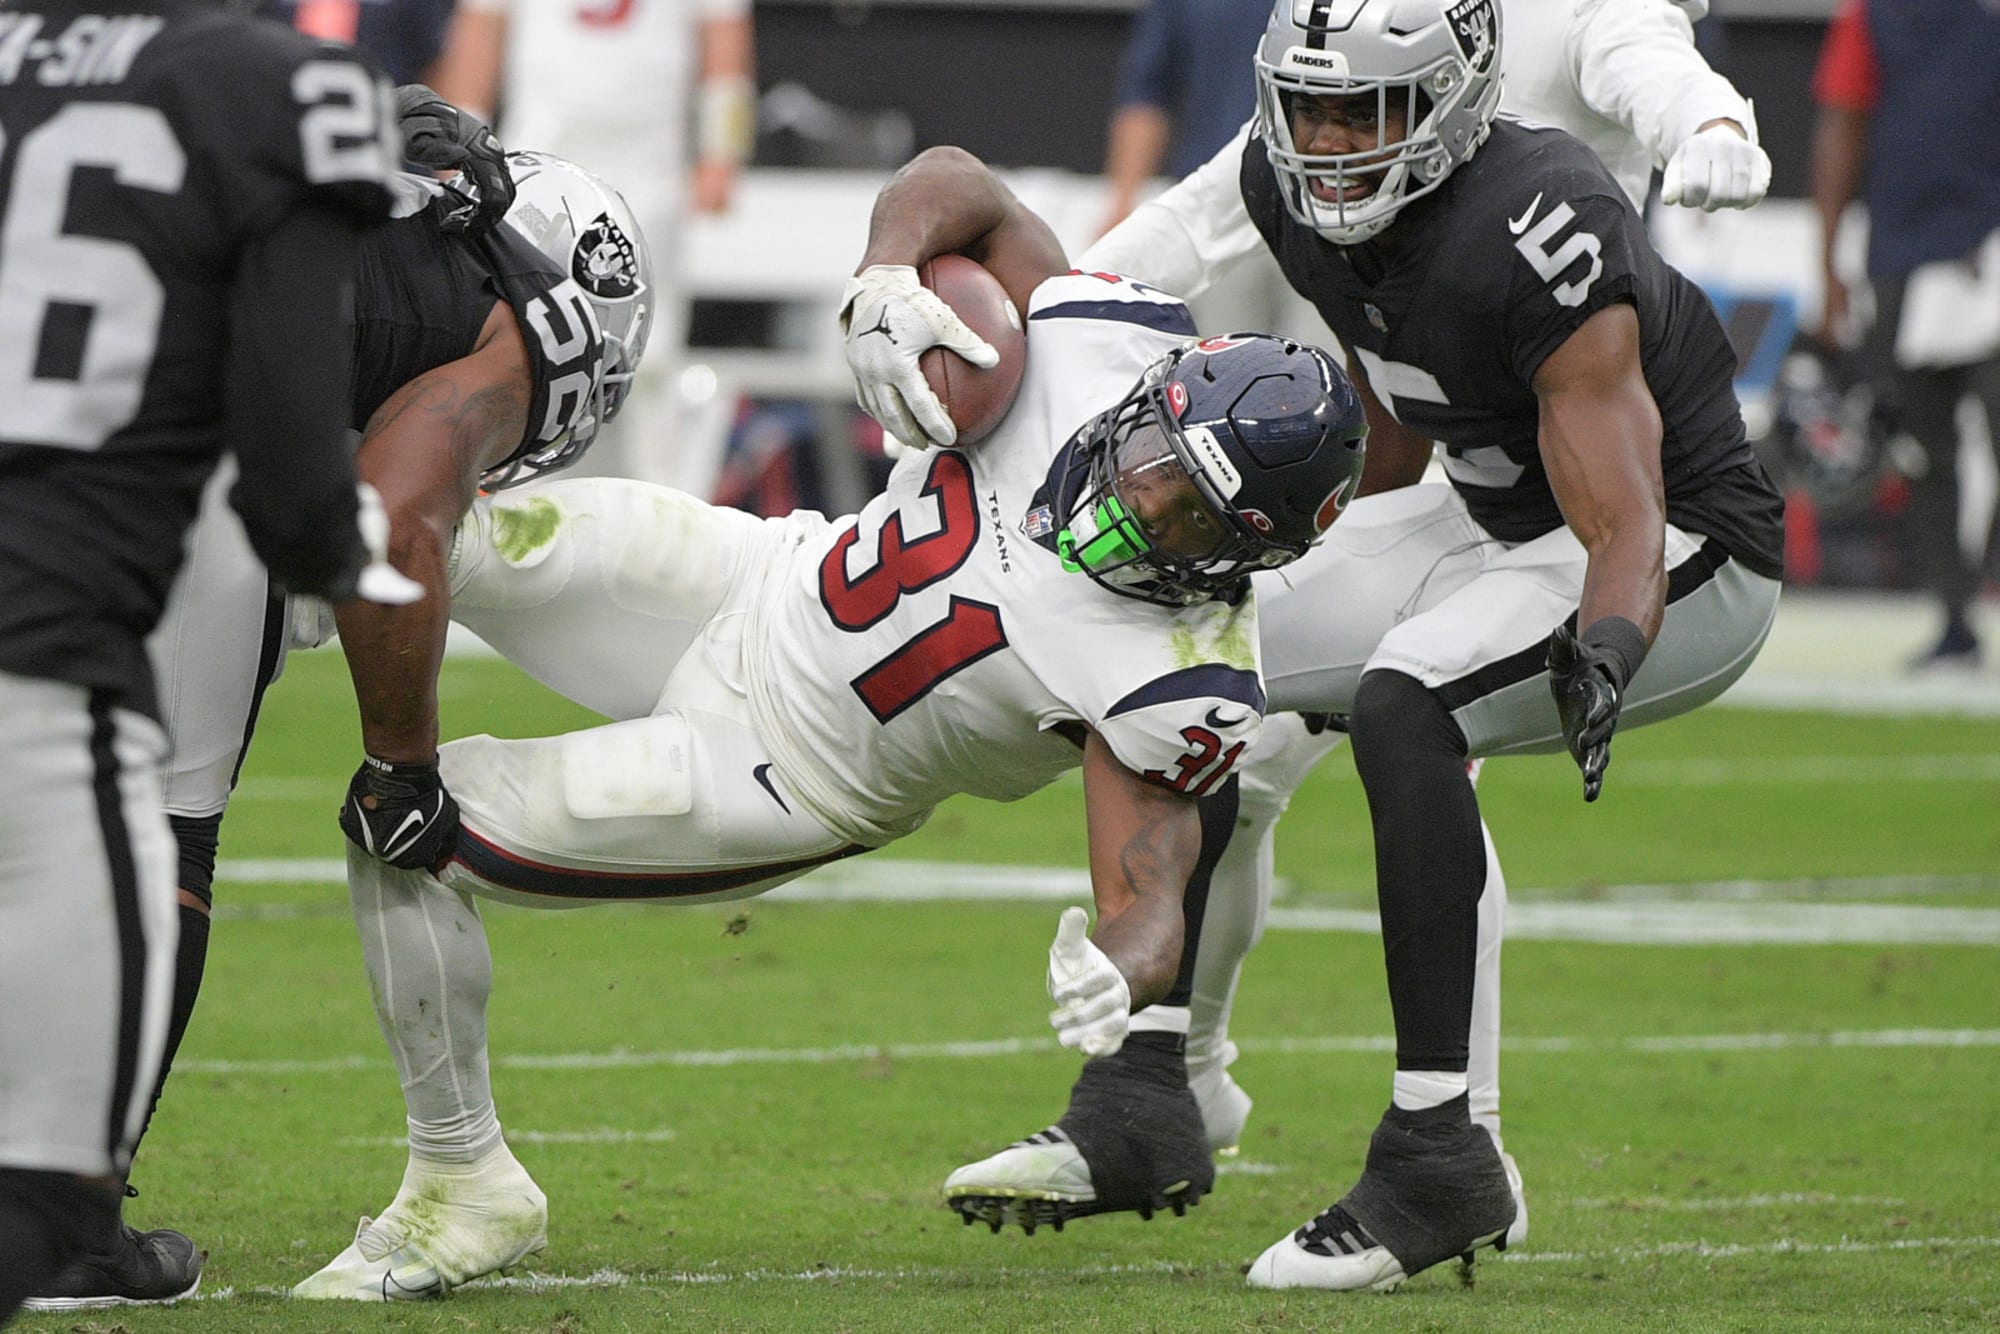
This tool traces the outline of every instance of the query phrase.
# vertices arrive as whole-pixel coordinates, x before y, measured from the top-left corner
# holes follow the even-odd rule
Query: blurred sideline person
[[[326,640],[337,618],[360,705],[366,752],[341,809],[342,826],[365,838],[378,826],[406,825],[397,854],[431,856],[452,834],[448,819],[410,817],[419,804],[442,815],[451,800],[435,780],[436,682],[448,613],[444,544],[478,486],[499,487],[563,465],[586,448],[638,354],[602,332],[625,329],[643,295],[643,248],[633,232],[627,270],[599,264],[600,289],[584,290],[571,276],[578,252],[631,223],[606,185],[567,164],[532,154],[501,161],[497,142],[419,86],[399,91],[409,154],[418,161],[475,169],[485,187],[441,187],[417,176],[396,176],[398,218],[371,235],[356,255],[351,389],[339,405],[340,419],[360,433],[357,469],[380,493],[393,523],[392,555],[425,590],[424,602],[394,609],[347,601],[336,608],[273,588],[238,524],[212,491],[190,536],[188,564],[149,643],[170,751],[165,772],[165,804],[179,853],[180,933],[170,1025],[154,1098],[156,1103],[194,1010],[205,967],[213,877],[225,808],[251,738],[264,691],[281,671],[293,637],[307,647]],[[181,1233],[146,1233],[193,1254]],[[604,282],[636,289],[624,297]]]
[[[652,249],[656,293],[648,365],[635,387],[625,421],[598,444],[587,470],[663,483],[707,499],[721,470],[726,430],[691,430],[696,417],[680,394],[689,305],[682,259],[683,218],[690,212],[717,214],[729,208],[755,136],[754,32],[749,0],[461,0],[435,84],[443,97],[481,116],[499,110],[501,138],[515,147],[555,153],[620,184]]]
[[[253,6],[258,13],[287,24],[309,37],[355,47],[384,70],[397,85],[425,82],[442,52],[451,23],[455,0],[263,0]]]
[[[1858,196],[1866,201],[1869,222],[1866,272],[1874,295],[1874,318],[1866,333],[1865,355],[1871,377],[1925,457],[1923,469],[1912,481],[1909,517],[1923,577],[1944,615],[1941,637],[1911,663],[1913,671],[1978,668],[1982,649],[1969,615],[1985,567],[1960,545],[1959,405],[1969,395],[1981,401],[1995,458],[2000,461],[2000,144],[1994,133],[2000,110],[2000,7],[1968,0],[1889,3],[1847,0],[1827,31],[1813,85],[1818,108],[1810,188],[1821,223],[1825,302],[1820,337],[1830,347],[1855,342],[1846,282],[1834,264],[1835,240],[1845,208]],[[1988,559],[1997,553],[1991,529],[1980,546]]]
[[[353,259],[366,231],[387,216],[398,146],[386,82],[356,61],[277,28],[184,0],[119,9],[47,0],[0,15],[13,57],[0,75],[0,237],[0,363],[7,381],[0,431],[0,1324],[32,1294],[81,1288],[139,1300],[185,1297],[198,1286],[202,1258],[177,1234],[136,1234],[119,1220],[124,1181],[164,1046],[176,944],[172,843],[162,806],[163,729],[143,639],[160,616],[206,481],[226,451],[240,470],[231,496],[257,552],[291,588],[405,598],[416,591],[383,566],[368,567],[360,497],[339,421],[350,356]]]
[[[439,765],[461,808],[455,856],[434,872],[393,868],[350,848],[350,884],[371,984],[408,1104],[410,1158],[396,1199],[296,1295],[378,1300],[436,1295],[543,1247],[547,1206],[506,1146],[490,1089],[484,1023],[492,972],[476,896],[547,908],[606,902],[708,902],[750,895],[911,833],[951,794],[1014,800],[1082,766],[1097,928],[1079,906],[1065,911],[1049,956],[1053,1021],[1064,1044],[1092,1052],[1132,1048],[1146,1077],[1180,1079],[1177,1036],[1127,1032],[1131,1002],[1182,995],[1183,888],[1202,878],[1197,793],[1220,790],[1260,727],[1263,700],[1248,572],[1289,562],[1319,539],[1359,476],[1364,426],[1353,388],[1326,353],[1265,334],[1197,341],[1179,300],[1111,276],[1073,274],[1053,234],[966,153],[934,148],[885,185],[877,216],[904,216],[898,200],[977,195],[1007,226],[988,230],[876,226],[844,304],[856,328],[971,336],[909,267],[918,253],[957,251],[983,261],[1025,312],[1031,350],[1012,409],[978,448],[906,458],[860,515],[759,518],[634,480],[574,479],[477,502],[452,544],[453,616],[545,684],[616,721],[563,736],[507,741],[479,735],[442,746]],[[1188,1172],[1210,1168],[1191,1097],[1182,1086]],[[1152,1202],[1169,1208],[1188,1181],[1166,1181]]]
[[[1767,634],[1778,596],[1782,505],[1749,450],[1731,388],[1735,358],[1706,298],[1653,252],[1637,210],[1598,158],[1561,130],[1496,118],[1501,20],[1493,3],[1367,0],[1339,12],[1302,0],[1278,5],[1258,57],[1259,109],[1253,135],[1141,210],[1085,254],[1086,266],[1123,266],[1164,287],[1202,287],[1213,240],[1251,228],[1339,335],[1370,416],[1371,448],[1361,499],[1296,570],[1264,577],[1263,645],[1273,708],[1322,710],[1345,718],[1373,819],[1385,953],[1399,1046],[1391,1099],[1357,1187],[1260,1257],[1249,1276],[1256,1286],[1388,1287],[1442,1259],[1504,1240],[1521,1219],[1521,1184],[1498,1136],[1498,869],[1465,765],[1481,755],[1568,749],[1582,771],[1587,801],[1599,795],[1614,729],[1675,715],[1719,695],[1747,666]],[[1026,1199],[1085,1213],[1128,1162],[1145,1159],[1148,1138],[1092,1104],[1089,1067],[1062,1123],[950,1178],[954,1206],[990,1220],[1020,1215]],[[1218,1092],[1227,1090],[1225,1022],[1239,961],[1260,932],[1270,863],[1261,846],[1252,865],[1224,860],[1217,874],[1251,872],[1257,892],[1229,883],[1199,936],[1196,1012],[1155,1020],[1186,1025]],[[1272,820],[1302,769],[1283,747],[1250,762],[1282,765],[1257,817]],[[1417,485],[1438,444],[1450,485]],[[902,346],[912,376],[922,337]],[[903,400],[924,398],[918,375]]]

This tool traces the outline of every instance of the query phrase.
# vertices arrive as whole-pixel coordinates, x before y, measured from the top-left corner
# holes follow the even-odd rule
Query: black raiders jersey
[[[1745,566],[1773,578],[1781,572],[1782,502],[1749,448],[1733,386],[1737,358],[1704,292],[1660,258],[1621,188],[1588,147],[1560,130],[1500,119],[1486,143],[1435,192],[1404,207],[1386,236],[1352,247],[1336,247],[1289,215],[1260,137],[1251,136],[1242,159],[1241,188],[1247,209],[1293,287],[1312,301],[1399,421],[1444,446],[1444,468],[1478,522],[1502,541],[1529,541],[1564,524],[1538,449],[1539,406],[1531,381],[1544,360],[1595,312],[1617,301],[1631,303],[1640,319],[1642,369],[1663,420],[1662,464],[1669,522],[1711,537]]]
[[[591,305],[576,281],[512,227],[502,222],[476,239],[442,230],[443,205],[435,200],[430,207],[375,231],[363,244],[357,277],[353,425],[358,431],[393,393],[425,372],[470,354],[495,300],[507,302],[520,329],[533,378],[527,432],[508,461],[558,442],[590,407],[592,391],[605,373],[605,345]]]
[[[152,707],[143,639],[160,617],[205,480],[219,459],[231,279],[244,246],[308,203],[372,222],[387,217],[400,142],[387,81],[353,56],[198,0],[128,0],[92,6],[62,0],[33,1],[0,11],[0,669],[118,692],[132,708]]]

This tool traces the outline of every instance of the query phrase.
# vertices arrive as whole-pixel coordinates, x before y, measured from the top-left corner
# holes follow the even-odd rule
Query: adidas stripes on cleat
[[[1464,1095],[1438,1107],[1415,1112],[1391,1107],[1374,1133],[1361,1179],[1344,1198],[1260,1254],[1248,1273],[1249,1286],[1267,1288],[1309,1287],[1342,1290],[1392,1290],[1408,1277],[1456,1255],[1470,1260],[1476,1250],[1491,1245],[1503,1250],[1519,1209],[1515,1188],[1490,1134],[1470,1122]]]
[[[996,1232],[1011,1221],[1030,1234],[1044,1224],[1059,1230],[1068,1220],[1103,1213],[1136,1212],[1145,1220],[1166,1209],[1180,1216],[1212,1188],[1215,1173],[1199,1108],[1187,1084],[1181,1037],[1170,1033],[1131,1034],[1117,1054],[1087,1062],[1073,1090],[1069,1109],[1055,1125],[992,1156],[954,1171],[944,1185],[945,1202],[968,1223],[984,1222]]]

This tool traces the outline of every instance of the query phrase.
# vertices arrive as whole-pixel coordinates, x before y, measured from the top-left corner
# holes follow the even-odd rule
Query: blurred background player
[[[468,166],[484,184],[439,188],[422,177],[398,176],[399,217],[369,236],[357,255],[352,390],[339,407],[361,437],[356,467],[378,489],[393,524],[392,555],[428,595],[415,605],[391,609],[350,601],[335,608],[272,586],[234,518],[211,493],[190,538],[189,563],[150,642],[170,748],[165,778],[166,808],[179,853],[180,937],[172,1013],[155,1103],[189,1024],[204,973],[216,860],[225,808],[252,737],[263,693],[282,671],[289,647],[322,643],[338,623],[361,711],[367,758],[356,773],[340,817],[356,833],[405,826],[400,840],[376,839],[391,855],[435,859],[455,834],[455,809],[436,779],[436,682],[448,616],[445,556],[451,530],[480,485],[497,488],[568,464],[588,447],[642,350],[602,334],[644,326],[644,251],[635,231],[627,233],[630,290],[621,295],[584,290],[569,276],[581,248],[606,244],[605,216],[632,223],[608,187],[571,165],[534,154],[502,161],[497,140],[419,86],[398,90],[409,155],[434,167]],[[606,264],[600,277],[617,281],[621,272]]]
[[[374,1300],[435,1295],[542,1248],[546,1205],[505,1144],[491,1095],[484,1026],[492,969],[473,895],[544,908],[606,902],[706,902],[749,895],[911,833],[950,794],[1014,800],[1081,766],[1099,922],[1087,940],[1082,909],[1069,909],[1051,951],[1052,1019],[1067,1046],[1109,1052],[1123,1042],[1132,999],[1169,996],[1182,986],[1183,889],[1198,872],[1197,794],[1222,784],[1262,718],[1248,572],[1293,561],[1334,520],[1362,465],[1360,403],[1328,355],[1266,334],[1197,342],[1179,300],[1116,279],[1073,273],[1052,234],[968,154],[933,149],[888,183],[883,204],[976,195],[1015,224],[993,233],[877,227],[849,292],[856,328],[950,331],[958,318],[909,277],[916,248],[939,246],[978,255],[1024,309],[1033,347],[1007,417],[974,451],[906,458],[858,516],[762,519],[629,479],[566,480],[475,505],[453,548],[453,616],[539,680],[616,722],[560,737],[451,741],[439,758],[463,811],[456,855],[433,876],[349,852],[350,885],[379,1016],[403,1081],[412,1150],[396,1199],[295,1296]],[[1209,1166],[1198,1132],[1182,1144],[1192,1171]],[[1169,1178],[1151,1192],[1164,1208],[1189,1184]]]
[[[258,14],[286,23],[308,37],[353,46],[380,65],[398,85],[426,82],[443,50],[454,9],[454,0],[261,0],[253,6]]]
[[[652,251],[655,297],[647,367],[635,389],[626,420],[594,452],[589,470],[664,483],[705,499],[713,492],[727,438],[721,429],[696,430],[678,388],[688,317],[688,300],[681,272],[682,218],[689,211],[716,213],[728,209],[754,141],[756,114],[753,29],[749,0],[462,0],[434,83],[442,97],[490,120],[497,109],[502,140],[517,148],[553,153],[620,184]]]
[[[202,1258],[179,1233],[137,1233],[119,1220],[124,1179],[161,1060],[175,975],[174,849],[162,806],[163,731],[143,638],[159,619],[206,481],[226,451],[241,471],[232,495],[253,546],[278,577],[301,591],[407,598],[417,590],[382,566],[367,570],[356,485],[341,429],[352,344],[353,262],[366,229],[387,216],[398,144],[387,83],[355,60],[207,4],[170,2],[122,10],[51,0],[5,14],[14,59],[0,78],[4,244],[0,246],[0,367],[8,386],[0,442],[0,1322],[34,1292],[66,1305],[185,1297],[198,1285]]]
[[[1937,642],[1910,663],[1915,671],[1977,668],[1982,650],[1968,613],[1996,544],[1991,530],[1980,534],[1970,554],[1961,540],[1960,406],[1969,397],[1983,405],[1987,438],[2000,461],[2000,137],[2000,8],[1980,0],[1912,0],[1908,4],[1847,0],[1827,31],[1813,85],[1819,111],[1813,146],[1811,190],[1820,221],[1825,299],[1820,337],[1828,347],[1862,344],[1867,373],[1923,456],[1912,480],[1908,520],[1922,578],[1940,605],[1944,624]],[[1862,320],[1835,259],[1835,243],[1847,206],[1859,196],[1867,206],[1866,276],[1873,295],[1873,319]]]

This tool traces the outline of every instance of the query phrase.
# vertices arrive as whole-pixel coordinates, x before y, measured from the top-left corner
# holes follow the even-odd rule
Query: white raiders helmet
[[[605,343],[605,372],[594,393],[588,419],[573,429],[573,446],[564,461],[586,446],[598,428],[615,417],[625,401],[651,329],[655,297],[649,251],[636,219],[621,195],[604,180],[567,160],[540,152],[509,152],[507,159],[517,195],[504,220],[572,278],[590,302]]]
[[[1258,93],[1257,120],[1289,212],[1335,245],[1354,245],[1381,232],[1407,203],[1438,188],[1454,168],[1471,156],[1488,135],[1501,93],[1500,56],[1501,20],[1499,0],[1278,0],[1255,58]],[[1365,152],[1307,156],[1295,145],[1291,111],[1299,96],[1347,96],[1374,94],[1377,125],[1384,123],[1391,108],[1401,109],[1408,130],[1402,142]],[[1351,203],[1313,193],[1313,180],[1334,186],[1373,184],[1373,190]]]

